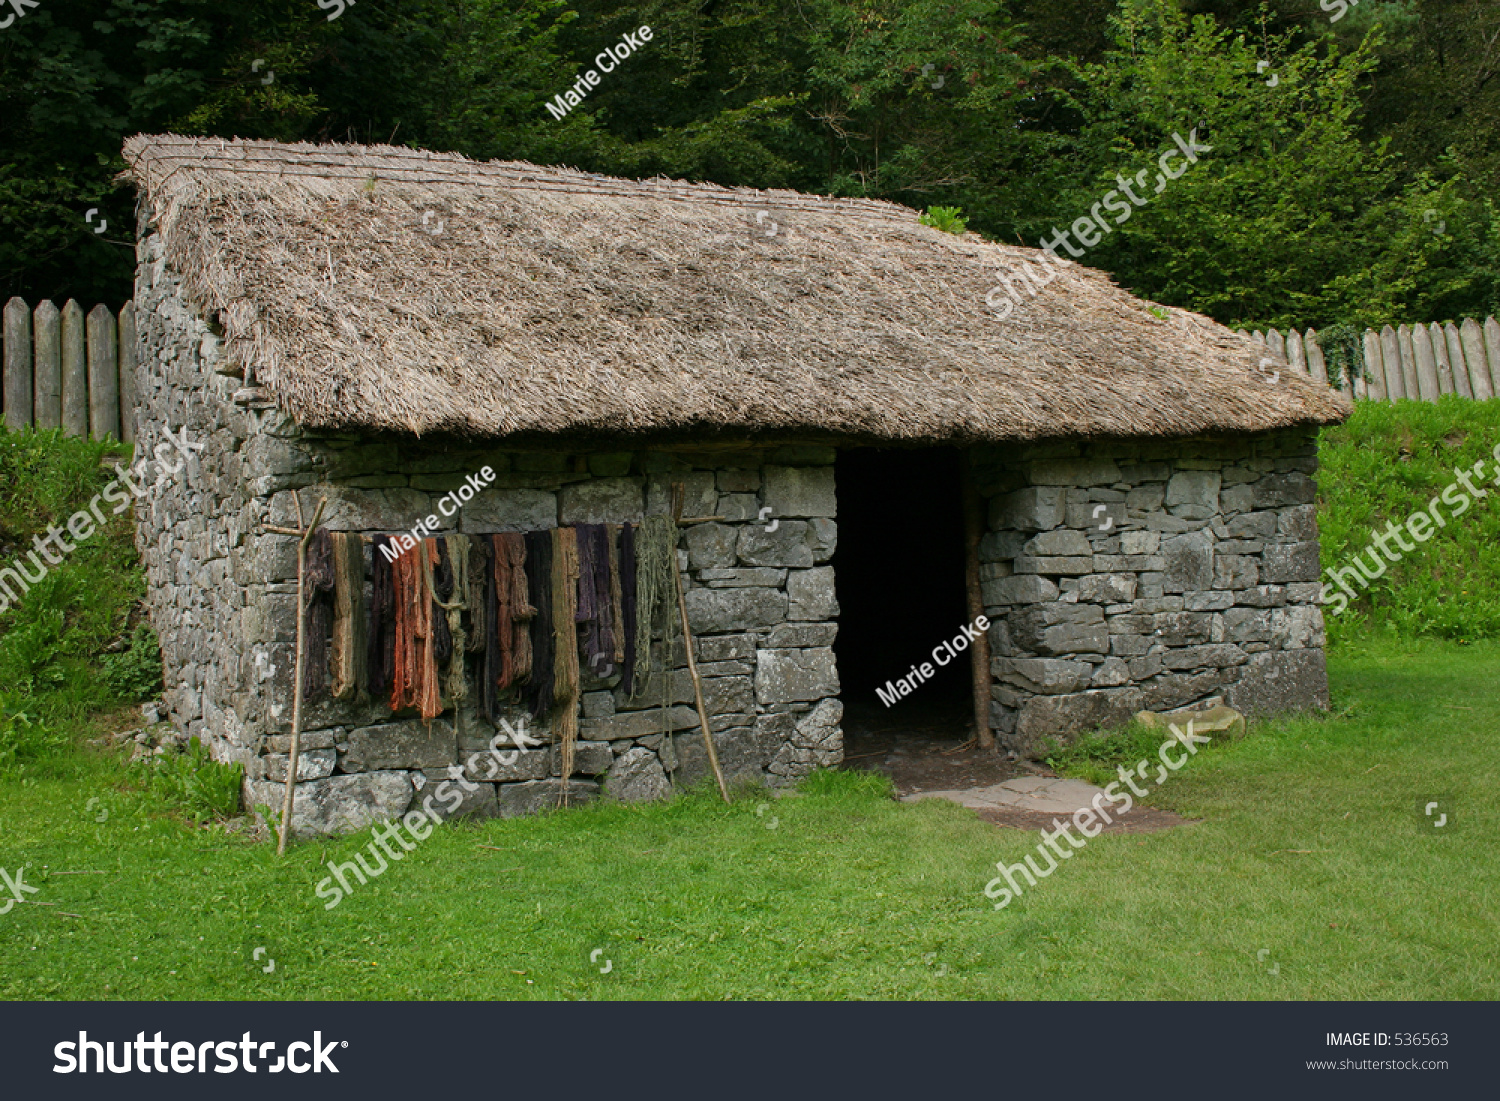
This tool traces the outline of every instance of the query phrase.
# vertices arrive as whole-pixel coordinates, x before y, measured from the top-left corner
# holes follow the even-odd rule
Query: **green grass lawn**
[[[815,775],[795,798],[746,797],[731,807],[699,794],[666,805],[593,807],[537,818],[445,827],[330,912],[313,892],[328,859],[350,860],[370,833],[295,848],[280,862],[271,847],[175,818],[159,796],[128,789],[119,759],[96,753],[0,782],[0,866],[41,890],[0,917],[0,998],[155,999],[874,998],[1493,999],[1500,995],[1494,947],[1500,940],[1500,816],[1492,802],[1500,780],[1500,642],[1347,643],[1331,655],[1335,708],[1329,716],[1256,724],[1246,739],[1205,751],[1161,788],[1153,803],[1203,821],[1156,834],[1101,836],[1001,912],[982,894],[998,860],[1020,861],[1039,835],[991,827],[951,803],[896,804],[877,777],[843,773]],[[1417,800],[1428,793],[1441,799],[1450,825],[1435,830],[1422,819]]]

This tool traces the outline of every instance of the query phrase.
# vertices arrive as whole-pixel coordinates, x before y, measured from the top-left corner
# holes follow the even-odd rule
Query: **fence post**
[[[1467,318],[1463,322],[1460,332],[1474,397],[1478,400],[1486,400],[1496,396],[1491,382],[1483,340],[1483,335],[1479,326],[1472,318]]]
[[[31,314],[24,301],[14,296],[5,306],[3,314],[4,363],[3,370],[3,398],[5,423],[10,430],[16,431],[31,425],[33,421],[33,383]]]
[[[68,436],[87,437],[89,429],[84,313],[76,300],[70,299],[62,309],[62,391],[63,429]]]
[[[136,372],[137,364],[136,329],[133,302],[127,302],[121,310],[118,318],[119,338],[119,377],[120,429],[122,442],[132,445],[135,441],[138,397]]]
[[[1488,349],[1489,367],[1493,390],[1500,395],[1500,325],[1492,315],[1486,321],[1484,326],[1485,340]]]
[[[1414,353],[1414,362],[1418,379],[1419,394],[1422,400],[1431,403],[1436,403],[1440,395],[1439,381],[1436,364],[1428,330],[1424,325],[1417,323],[1412,329],[1410,338]]]
[[[1308,374],[1315,380],[1330,385],[1336,385],[1328,379],[1325,360],[1318,340],[1318,335],[1315,329],[1309,328],[1302,336]],[[1342,379],[1337,388],[1345,389],[1348,383]]]
[[[1385,380],[1381,340],[1378,334],[1368,327],[1362,337],[1363,343],[1366,391],[1370,400],[1383,401],[1390,400]]]
[[[1435,360],[1439,391],[1442,396],[1456,394],[1455,383],[1443,331],[1439,324],[1431,323],[1427,328],[1432,353]]]
[[[61,369],[60,314],[55,304],[49,300],[42,300],[33,313],[33,324],[35,353],[34,368],[34,421],[38,429],[58,429],[61,425]]]
[[[89,411],[90,433],[97,440],[120,437],[120,426],[117,322],[113,313],[101,302],[89,313],[87,321]]]
[[[1453,370],[1455,392],[1464,397],[1471,398],[1475,396],[1471,387],[1468,369],[1465,360],[1463,348],[1457,327],[1450,321],[1444,325],[1444,337],[1449,360]]]
[[[1400,355],[1396,332],[1388,323],[1380,333],[1384,377],[1388,400],[1395,401],[1407,397],[1403,372],[1401,368]]]

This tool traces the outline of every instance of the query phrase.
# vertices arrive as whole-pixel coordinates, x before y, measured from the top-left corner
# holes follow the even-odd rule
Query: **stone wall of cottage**
[[[977,482],[989,499],[989,530],[981,545],[984,602],[990,617],[993,679],[991,721],[999,742],[1025,755],[1043,756],[1049,743],[1069,743],[1087,729],[1123,725],[1136,710],[1169,710],[1222,701],[1241,710],[1269,712],[1328,706],[1315,508],[1316,436],[1312,429],[1253,435],[1164,441],[1095,441],[978,449],[974,454]]]
[[[322,525],[336,531],[395,534],[438,514],[441,534],[537,530],[581,522],[625,522],[668,513],[671,483],[686,485],[685,518],[711,518],[682,526],[679,547],[699,668],[719,758],[731,783],[782,785],[842,759],[841,704],[832,648],[837,616],[831,565],[836,536],[832,448],[792,445],[745,450],[525,451],[302,432],[226,362],[212,326],[186,308],[154,235],[142,240],[137,288],[142,370],[138,436],[149,445],[163,427],[183,428],[205,448],[178,478],[162,482],[138,508],[138,538],[150,579],[150,604],[167,668],[166,698],[177,727],[206,741],[216,758],[245,765],[247,803],[279,808],[287,764],[295,655],[296,538],[267,532],[266,526],[297,527],[294,493],[300,489],[304,518],[327,496]],[[293,827],[306,835],[352,829],[401,814],[427,783],[448,779],[450,767],[476,760],[459,814],[512,816],[555,805],[561,790],[559,752],[545,723],[529,723],[527,733],[548,743],[501,766],[487,750],[500,732],[480,718],[471,699],[427,725],[412,713],[393,714],[385,701],[318,701],[305,707]],[[632,699],[620,691],[618,670],[603,678],[584,668],[572,798],[650,799],[704,779],[708,769],[680,632],[654,643],[654,674]],[[496,479],[451,519],[440,517],[437,501],[488,465]]]

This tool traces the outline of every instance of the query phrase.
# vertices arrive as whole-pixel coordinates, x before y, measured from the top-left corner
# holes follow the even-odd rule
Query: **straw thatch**
[[[466,434],[806,438],[923,442],[1021,439],[1075,435],[1181,435],[1331,423],[1348,414],[1348,400],[1295,372],[1260,369],[1264,348],[1197,315],[1170,309],[1163,321],[1101,273],[1073,264],[1003,322],[985,302],[1000,276],[1038,253],[923,227],[913,211],[893,204],[652,180],[635,182],[519,163],[486,163],[392,147],[291,145],[136,135],[124,149],[191,304],[223,325],[227,352],[305,426]]]

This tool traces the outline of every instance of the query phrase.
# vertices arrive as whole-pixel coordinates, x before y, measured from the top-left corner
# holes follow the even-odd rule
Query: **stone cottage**
[[[296,544],[297,506],[327,497],[326,528],[367,534],[407,532],[483,467],[494,479],[437,529],[465,533],[532,531],[665,515],[673,482],[685,486],[678,554],[713,738],[730,781],[782,785],[842,760],[844,707],[854,686],[887,683],[982,611],[991,625],[973,648],[980,737],[1028,754],[1146,708],[1173,709],[1218,697],[1259,712],[1327,705],[1314,490],[1316,429],[1348,415],[1347,399],[1295,370],[1264,371],[1265,349],[1197,315],[1150,305],[1066,260],[1012,312],[992,306],[1040,254],[928,228],[899,205],[655,180],[642,182],[388,147],[318,146],[138,135],[124,148],[140,201],[136,308],[140,333],[137,438],[184,430],[201,448],[180,478],[160,485],[136,506],[174,723],[245,769],[248,802],[277,805],[287,769],[296,617]],[[402,813],[419,790],[498,736],[468,703],[425,723],[377,698],[315,701],[305,712],[294,827],[306,835],[357,827]],[[583,669],[572,794],[645,798],[706,775],[705,754],[680,639],[664,632],[653,646],[651,684],[630,696],[607,669]],[[544,723],[542,745],[472,776],[463,811],[514,816],[555,804],[564,777]]]

